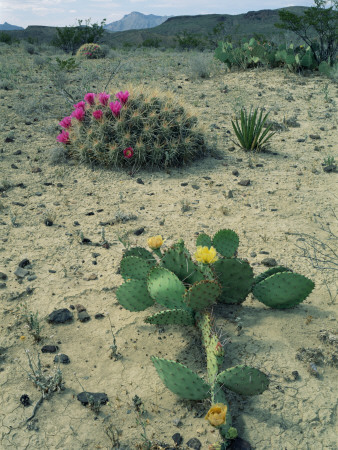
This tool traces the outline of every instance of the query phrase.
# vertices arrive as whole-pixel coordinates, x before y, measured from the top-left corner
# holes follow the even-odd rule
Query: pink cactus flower
[[[126,156],[124,157],[129,159],[133,156],[134,152],[133,148],[131,147],[129,147],[123,150],[123,155]]]
[[[120,101],[110,102],[109,106],[114,116],[117,117],[119,114],[122,107],[121,103],[119,102]]]
[[[107,106],[108,104],[108,100],[109,102],[110,95],[104,92],[98,94],[99,101],[102,105]]]
[[[62,129],[62,133],[58,135],[56,139],[57,139],[57,141],[62,143],[67,144],[70,142],[69,139],[69,133],[67,131],[63,130]]]
[[[85,103],[84,101],[80,101],[79,103],[73,105],[73,106],[75,109],[80,108],[85,109]]]
[[[60,126],[66,129],[70,128],[71,124],[71,116],[67,116],[69,117],[64,117],[59,123]]]
[[[98,120],[102,118],[103,112],[100,110],[95,110],[94,112],[93,110],[92,116],[93,114],[94,118]]]
[[[80,108],[77,108],[76,110],[72,112],[71,116],[76,118],[79,121],[83,121],[84,117],[85,117],[85,113],[84,109]]]
[[[127,101],[129,96],[129,92],[128,91],[122,92],[124,91],[121,91],[117,93],[116,96],[121,102],[123,104],[125,104]]]
[[[95,103],[95,99],[96,95],[95,93],[88,93],[84,96],[84,100],[90,105],[93,105]]]

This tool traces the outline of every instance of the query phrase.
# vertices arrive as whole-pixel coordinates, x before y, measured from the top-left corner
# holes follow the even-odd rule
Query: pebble
[[[26,269],[24,269],[20,267],[18,267],[14,273],[17,277],[22,279],[29,274],[29,271]]]
[[[56,353],[56,351],[60,348],[56,345],[46,345],[41,348],[42,353]]]
[[[200,186],[196,185],[191,185],[192,188],[196,190],[200,189]]]
[[[6,281],[8,278],[6,274],[2,272],[0,272],[0,280]]]
[[[106,316],[102,313],[98,313],[96,314],[95,314],[94,318],[98,320],[102,319]]]
[[[83,323],[84,322],[86,322],[90,320],[91,319],[87,311],[85,309],[84,311],[78,312],[78,320]]]
[[[310,134],[309,137],[314,140],[320,140],[321,138],[321,136],[317,134]]]
[[[22,260],[18,265],[19,267],[23,268],[31,264],[29,260],[26,258]]]
[[[135,235],[137,236],[142,234],[145,230],[145,229],[146,228],[143,227],[139,228],[134,231],[134,235]]]
[[[239,176],[239,171],[237,170],[233,170],[232,173],[232,175],[237,176],[235,177]]]
[[[262,260],[261,263],[262,264],[268,267],[273,267],[277,266],[277,261],[273,258],[266,258]]]
[[[96,274],[92,273],[93,274],[88,275],[83,278],[86,281],[90,281],[99,279],[98,278],[98,276]]]
[[[182,445],[183,439],[180,433],[175,433],[172,437],[173,440],[176,446],[179,446],[181,443]]]
[[[186,446],[195,450],[200,450],[202,447],[202,445],[200,441],[196,438],[192,438],[187,442]]]
[[[250,185],[251,181],[248,179],[246,180],[241,180],[237,183],[239,184],[237,185],[246,186]]]
[[[141,178],[137,178],[136,182],[139,184],[144,184],[143,180]]]
[[[84,391],[77,395],[77,399],[85,406],[89,404],[89,398],[95,404],[106,404],[109,400],[107,394],[103,393],[93,393]]]
[[[69,357],[65,354],[59,354],[54,357],[54,362],[56,363],[69,364],[70,362],[70,361]]]
[[[61,323],[65,323],[73,320],[73,315],[67,308],[63,308],[52,312],[48,317],[48,322],[50,323],[54,323],[58,324]]]

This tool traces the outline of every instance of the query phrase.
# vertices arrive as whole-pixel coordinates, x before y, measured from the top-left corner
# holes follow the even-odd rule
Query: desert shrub
[[[144,47],[149,48],[159,48],[160,44],[162,41],[161,39],[154,37],[150,38],[148,38],[143,41],[141,45]]]
[[[184,30],[181,34],[177,33],[173,41],[177,42],[179,48],[183,50],[197,49],[197,48],[201,49],[205,47],[206,42],[205,41],[202,37]]]
[[[329,2],[325,0],[314,0],[315,6],[306,9],[302,15],[297,15],[285,10],[278,11],[281,22],[274,25],[279,28],[292,31],[298,36],[310,47],[317,65],[324,61],[332,65],[335,61],[338,50],[338,0],[333,0]],[[330,7],[326,8],[327,3],[331,3]]]
[[[92,59],[96,59],[103,58],[105,55],[101,48],[102,47],[98,44],[92,43],[86,43],[79,48],[76,54],[77,57],[79,58]]]
[[[32,55],[36,53],[35,48],[36,47],[32,44],[28,42],[24,42],[23,45],[24,50],[29,54],[31,54]]]
[[[1,43],[10,44],[12,43],[12,38],[8,33],[2,32],[0,34],[0,41]]]
[[[181,104],[169,93],[165,94],[152,90],[145,91],[141,88],[131,88],[131,94],[127,91],[109,95],[105,93],[96,94],[90,93],[85,95],[84,100],[75,105],[75,110],[60,122],[60,126],[64,128],[57,138],[66,147],[68,155],[83,162],[93,163],[109,167],[154,167],[165,168],[171,166],[181,166],[207,154],[208,150],[204,134],[197,126],[197,118]]]
[[[190,60],[190,72],[192,77],[195,78],[200,78],[205,79],[210,77],[211,71],[211,66],[210,61],[206,54],[202,53],[198,53],[198,54],[192,56]]]

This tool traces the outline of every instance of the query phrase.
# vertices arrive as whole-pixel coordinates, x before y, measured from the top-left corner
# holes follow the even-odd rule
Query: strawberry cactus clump
[[[145,322],[150,324],[165,325],[195,326],[200,331],[207,362],[207,380],[202,379],[199,375],[181,363],[154,356],[151,359],[159,376],[165,385],[175,394],[185,399],[194,400],[211,399],[211,406],[205,418],[210,424],[218,429],[222,438],[222,448],[226,448],[229,441],[237,436],[237,431],[232,426],[228,402],[223,387],[242,395],[254,395],[263,393],[269,386],[269,377],[256,368],[243,365],[238,365],[221,371],[224,360],[225,351],[215,328],[211,308],[216,302],[228,304],[240,304],[245,300],[250,292],[261,302],[272,308],[290,308],[304,301],[314,288],[314,283],[309,279],[282,266],[272,268],[255,277],[249,263],[236,257],[239,239],[235,231],[224,229],[217,232],[213,238],[205,234],[200,234],[196,242],[197,248],[194,262],[182,239],[166,250],[161,249],[164,242],[160,235],[149,238],[148,245],[152,251],[139,247],[129,248],[124,251],[120,266],[120,272],[125,282],[116,290],[116,296],[120,304],[130,311],[143,311],[156,303],[166,308],[146,318]]]
[[[83,45],[77,50],[76,56],[80,58],[91,59],[95,59],[104,58],[105,55],[100,45],[98,44],[92,43],[88,43]]]
[[[169,93],[164,94],[153,90],[146,90],[142,88],[130,88],[130,90],[109,94],[105,92],[97,93],[88,93],[84,96],[84,100],[74,105],[75,110],[58,124],[64,129],[58,136],[57,140],[66,146],[68,156],[87,163],[96,164],[110,168],[121,167],[154,167],[163,168],[183,165],[208,154],[208,150],[204,134],[197,126],[197,118],[186,108],[177,101],[174,96]]]

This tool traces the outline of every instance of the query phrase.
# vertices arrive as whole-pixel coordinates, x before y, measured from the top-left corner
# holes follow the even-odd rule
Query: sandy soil
[[[149,441],[173,446],[172,434],[181,433],[184,447],[191,438],[198,438],[203,449],[218,441],[218,433],[204,419],[209,403],[183,401],[166,389],[158,377],[149,357],[155,355],[178,360],[203,376],[206,369],[197,329],[173,327],[158,328],[142,322],[149,312],[131,313],[118,304],[114,293],[123,280],[117,272],[123,248],[118,236],[128,239],[132,245],[146,246],[147,237],[161,233],[168,246],[182,237],[190,251],[194,251],[196,234],[202,231],[212,235],[221,228],[232,228],[240,237],[239,257],[248,259],[257,274],[265,270],[262,260],[268,256],[315,281],[315,290],[303,304],[291,310],[272,311],[249,296],[242,306],[217,305],[214,310],[216,322],[226,346],[225,368],[244,362],[259,368],[270,375],[270,389],[258,397],[245,398],[229,393],[231,409],[239,435],[256,450],[337,449],[337,369],[332,361],[337,347],[318,338],[320,330],[337,333],[335,270],[316,270],[298,247],[312,242],[304,233],[336,247],[337,241],[329,237],[328,226],[337,237],[337,220],[332,211],[337,205],[337,174],[323,172],[322,161],[329,156],[337,156],[337,84],[318,75],[301,76],[279,69],[228,73],[216,63],[209,79],[192,78],[187,56],[181,54],[129,54],[127,64],[136,71],[123,69],[112,84],[119,90],[144,70],[144,81],[175,92],[182,101],[196,106],[211,143],[218,147],[221,157],[199,160],[188,167],[155,172],[139,171],[133,177],[122,171],[109,171],[71,163],[51,164],[50,150],[54,148],[58,121],[70,112],[70,108],[48,80],[48,72],[34,65],[34,56],[15,50],[2,50],[1,60],[18,68],[12,89],[0,91],[1,128],[0,135],[0,272],[4,273],[0,293],[0,424],[1,448],[38,449],[150,448]],[[279,129],[270,142],[269,151],[253,154],[234,146],[231,119],[240,106],[264,106]],[[54,354],[40,352],[43,345],[58,345],[58,351],[69,356],[70,364],[61,365],[65,388],[42,403],[33,419],[26,423],[41,395],[28,376],[29,366],[25,349],[35,361],[39,352],[44,374],[55,373]],[[74,309],[74,320],[68,324],[50,325],[45,319],[52,311],[82,303],[92,320],[81,323]],[[96,413],[83,406],[75,396],[84,390],[108,394],[109,402]],[[42,341],[35,343],[24,320],[22,307],[24,303],[43,320]],[[102,222],[111,221],[120,213],[137,215],[135,220],[105,226],[105,237],[111,248],[80,244],[80,232],[94,243],[101,240]],[[316,362],[318,374],[309,372],[309,363],[295,358],[300,347],[322,351],[325,360]],[[28,274],[22,279],[14,274],[24,258],[29,259]],[[137,415],[132,398],[141,397],[145,414]],[[110,359],[114,331],[119,359]],[[32,405],[25,407],[19,401],[24,393],[30,397]],[[98,93],[105,86],[100,80],[94,84]],[[189,210],[182,212],[182,201],[191,205]],[[239,180],[251,180],[248,186],[238,185]],[[53,219],[53,226],[45,226],[45,218]],[[28,111],[28,101],[36,105]],[[142,235],[133,233],[143,227]]]

